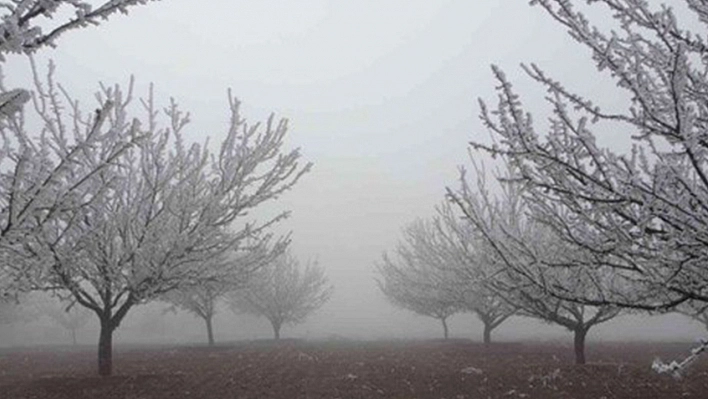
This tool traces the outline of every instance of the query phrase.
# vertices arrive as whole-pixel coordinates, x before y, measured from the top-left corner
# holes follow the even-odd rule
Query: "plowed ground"
[[[40,350],[0,350],[0,398],[93,398],[150,399],[173,398],[443,398],[451,399],[475,398],[608,398],[708,398],[708,359],[700,358],[680,380],[653,373],[649,366],[656,356],[664,359],[683,358],[690,350],[691,344],[595,344],[588,347],[589,365],[579,366],[572,365],[572,349],[568,345],[537,343],[483,345],[466,341],[374,342],[311,342],[287,341],[276,343],[262,341],[208,347],[118,347],[114,354],[114,376],[104,378],[95,376],[95,349],[47,348]]]

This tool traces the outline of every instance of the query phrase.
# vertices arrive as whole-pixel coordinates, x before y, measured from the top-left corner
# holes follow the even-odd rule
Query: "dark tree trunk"
[[[112,372],[112,335],[114,331],[114,327],[110,320],[101,319],[101,323],[98,347],[98,372],[100,376],[110,376]]]
[[[213,332],[212,320],[212,316],[209,316],[204,318],[206,325],[207,332],[208,344],[209,346],[213,346],[215,344]]]
[[[484,322],[483,337],[483,342],[486,346],[487,345],[491,344],[491,334],[494,327],[493,327],[491,323]]]
[[[574,342],[575,360],[575,364],[582,365],[586,363],[585,354],[585,343],[587,332],[587,328],[579,327],[574,330]]]
[[[443,333],[445,341],[446,340],[449,338],[449,331],[448,326],[446,320],[446,318],[440,318],[443,329]]]
[[[281,323],[272,322],[272,326],[274,334],[274,339],[276,340],[280,340],[280,335]]]
[[[111,307],[106,306],[102,312],[98,312],[100,323],[100,330],[98,350],[98,371],[100,376],[110,376],[112,373],[112,342],[113,334],[129,311],[135,303],[131,294],[123,305],[113,314]]]

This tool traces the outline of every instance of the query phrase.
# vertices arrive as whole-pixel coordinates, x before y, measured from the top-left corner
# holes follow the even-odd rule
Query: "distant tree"
[[[208,346],[213,346],[215,343],[213,329],[213,319],[216,313],[218,302],[229,290],[233,289],[230,284],[225,284],[217,282],[206,282],[202,284],[179,288],[168,293],[164,299],[175,307],[187,311],[200,318],[205,322]]]
[[[455,212],[451,203],[447,202],[437,208],[437,214],[434,219],[435,231],[424,233],[414,246],[419,253],[423,247],[438,255],[427,260],[436,268],[446,273],[450,281],[445,285],[458,293],[462,310],[475,314],[483,324],[483,342],[490,345],[492,332],[510,317],[517,313],[518,307],[507,299],[507,294],[497,290],[491,285],[497,272],[495,259],[490,254],[483,240],[470,222]]]
[[[482,286],[470,294],[462,303],[462,308],[476,315],[483,325],[483,343],[487,345],[492,344],[492,332],[510,317],[518,314],[518,308],[514,303],[502,297],[500,293]]]
[[[279,252],[287,243],[287,237],[274,242],[266,229],[289,215],[285,211],[262,223],[243,220],[248,211],[290,189],[311,166],[299,164],[299,150],[283,151],[287,122],[270,117],[265,125],[249,125],[240,117],[238,101],[229,95],[231,117],[228,130],[216,153],[204,145],[187,143],[183,133],[190,116],[181,112],[174,101],[164,111],[168,121],[167,126],[159,126],[159,113],[151,93],[142,103],[145,116],[141,119],[129,117],[133,100],[132,81],[126,90],[103,86],[97,97],[111,112],[83,113],[76,102],[63,92],[64,102],[57,94],[62,92],[51,78],[46,81],[47,89],[38,95],[36,109],[46,137],[56,136],[59,147],[64,144],[61,138],[70,135],[81,140],[92,134],[103,137],[76,155],[71,173],[83,175],[103,165],[87,182],[81,197],[71,196],[77,205],[63,209],[59,217],[43,225],[35,242],[23,242],[22,250],[39,254],[46,264],[35,288],[56,290],[94,312],[100,320],[99,355],[99,375],[110,375],[112,370],[112,335],[131,308],[180,287],[187,287],[211,281],[225,281],[251,269],[252,257],[270,251]],[[125,150],[123,142],[137,141]]]
[[[231,292],[228,299],[232,309],[237,312],[242,312],[265,317],[271,324],[275,339],[279,341],[281,328],[284,324],[297,324],[303,322],[306,318],[325,304],[331,296],[333,288],[329,283],[323,268],[314,262],[310,262],[303,268],[300,262],[287,250],[273,261],[265,265],[253,274],[246,283],[244,288]]]
[[[443,336],[446,340],[449,336],[447,320],[450,316],[460,312],[462,308],[461,293],[452,273],[447,269],[447,263],[442,267],[437,267],[440,260],[438,250],[443,247],[439,240],[441,235],[436,234],[436,226],[429,220],[419,219],[404,227],[402,231],[403,237],[397,246],[393,258],[385,253],[377,267],[378,276],[377,283],[380,290],[391,303],[401,308],[412,311],[418,314],[439,320],[443,329]]]
[[[38,309],[38,313],[45,315],[65,329],[70,333],[73,345],[77,345],[77,340],[76,335],[77,331],[85,326],[90,320],[92,316],[92,312],[88,309],[66,301],[62,301],[57,298],[49,297],[35,303],[35,305]]]
[[[217,311],[218,302],[223,299],[229,293],[244,287],[256,271],[273,261],[282,254],[285,249],[282,245],[271,250],[257,241],[255,246],[250,248],[244,246],[248,255],[232,262],[240,262],[242,266],[235,269],[237,273],[224,275],[222,279],[181,286],[176,289],[166,293],[161,299],[173,305],[169,310],[182,309],[202,319],[205,323],[208,345],[212,347],[215,343],[213,331],[213,319]]]
[[[477,251],[486,255],[486,264],[492,265],[497,270],[487,275],[486,286],[495,291],[516,307],[520,315],[531,317],[562,326],[574,333],[575,364],[585,364],[585,342],[588,331],[594,326],[617,317],[623,309],[612,304],[590,305],[557,297],[551,294],[533,279],[538,273],[564,285],[567,289],[581,295],[590,295],[605,283],[596,279],[597,274],[588,275],[574,263],[578,256],[569,245],[556,239],[549,228],[535,220],[532,208],[528,207],[523,197],[524,187],[504,177],[500,195],[493,196],[486,185],[485,176],[481,168],[476,168],[478,175],[476,190],[471,187],[463,174],[461,180],[461,188],[456,192],[449,190],[450,197],[458,206],[483,239],[477,241]],[[534,274],[530,276],[521,271],[533,270]]]
[[[2,2],[2,10],[0,14],[0,61],[4,61],[4,55],[8,53],[20,53],[29,54],[44,46],[55,46],[56,39],[69,30],[82,28],[92,25],[97,25],[102,21],[107,19],[116,12],[127,14],[131,7],[147,3],[151,0],[119,0],[101,1],[97,7],[95,2],[72,0],[15,0]]]

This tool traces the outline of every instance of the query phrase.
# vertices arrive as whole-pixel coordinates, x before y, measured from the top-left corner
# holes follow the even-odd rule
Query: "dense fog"
[[[286,326],[283,331],[283,338],[314,340],[387,340],[410,339],[442,339],[442,331],[439,321],[394,308],[378,295],[371,308],[338,306],[336,299],[301,325]],[[114,339],[117,344],[198,345],[206,344],[206,332],[203,321],[183,311],[174,311],[166,303],[153,303],[136,308],[127,318],[118,330]],[[629,341],[640,340],[676,342],[694,342],[705,334],[704,326],[683,315],[672,314],[655,316],[624,316],[599,326],[589,334],[592,341]],[[0,326],[3,347],[53,345],[72,346],[71,331],[62,327],[49,317],[42,315]],[[227,306],[222,305],[214,319],[215,338],[217,343],[226,344],[244,340],[263,340],[272,338],[272,331],[267,319],[232,312]],[[531,319],[518,317],[510,319],[495,331],[495,340],[502,342],[531,341],[556,341],[570,342],[572,337],[566,329]],[[452,316],[450,323],[450,337],[481,341],[482,325],[471,313]],[[98,336],[98,322],[93,314],[85,325],[77,329],[76,336],[78,345],[94,347]]]
[[[192,116],[184,137],[189,141],[218,140],[224,135],[228,118],[227,87],[243,102],[243,116],[250,121],[264,120],[271,111],[290,120],[287,145],[301,148],[303,159],[315,165],[294,188],[248,217],[267,217],[287,209],[293,213],[273,229],[279,234],[292,233],[291,249],[301,259],[317,259],[335,288],[329,302],[301,324],[283,327],[284,338],[373,340],[442,337],[439,322],[393,307],[377,289],[375,269],[385,251],[392,251],[400,237],[401,228],[416,218],[432,216],[447,188],[458,185],[458,166],[468,162],[468,141],[487,141],[488,134],[478,119],[478,98],[496,101],[490,63],[502,66],[525,98],[542,98],[543,88],[533,84],[517,65],[533,61],[579,92],[598,98],[608,107],[623,103],[611,80],[596,73],[587,50],[576,45],[559,24],[552,24],[543,11],[524,2],[496,1],[396,1],[378,2],[309,0],[305,2],[247,1],[211,1],[202,5],[188,0],[170,0],[131,10],[130,15],[93,28],[67,33],[57,48],[44,50],[34,58],[41,71],[51,58],[57,65],[56,79],[83,103],[94,106],[93,94],[99,83],[127,83],[132,74],[136,78],[135,96],[144,95],[152,81],[158,102],[164,105],[171,96]],[[115,344],[200,344],[205,342],[204,322],[181,310],[169,310],[169,304],[154,302],[136,307],[123,321],[114,338]],[[693,341],[705,334],[703,326],[687,317],[673,314],[659,316],[625,315],[591,330],[590,340],[650,340]],[[0,346],[71,345],[71,334],[44,315],[0,325]],[[272,331],[266,319],[231,312],[222,302],[214,319],[216,343],[271,338]],[[563,328],[516,316],[494,333],[499,341],[573,339]],[[6,88],[30,86],[28,59],[12,54],[3,66]],[[451,317],[451,337],[480,340],[481,324],[471,313]],[[99,326],[94,316],[76,334],[78,345],[96,345]],[[607,135],[600,142],[625,150],[630,138]],[[547,113],[540,104],[527,103],[540,122]]]

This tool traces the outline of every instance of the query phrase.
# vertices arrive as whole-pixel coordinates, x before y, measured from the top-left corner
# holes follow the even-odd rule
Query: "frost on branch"
[[[0,259],[0,296],[4,298],[16,297],[20,292],[35,288],[42,277],[42,265],[51,260],[51,255],[41,233],[43,228],[51,223],[67,231],[71,230],[88,204],[102,192],[91,189],[91,183],[104,168],[116,161],[125,151],[139,140],[139,135],[120,135],[104,126],[113,105],[106,101],[86,116],[78,112],[67,113],[62,99],[66,94],[60,86],[53,84],[43,88],[36,67],[32,64],[36,85],[32,95],[22,89],[5,91],[0,83],[0,110],[4,117],[0,118],[0,136],[3,144],[0,150]],[[100,142],[106,140],[101,159],[87,157],[89,153]],[[42,122],[39,131],[29,131],[25,122],[27,118],[36,118]],[[33,107],[25,110],[22,106],[30,97]],[[52,82],[53,68],[50,64],[48,82]]]
[[[578,43],[592,52],[592,62],[601,73],[606,73],[629,99],[624,105],[607,110],[555,80],[536,64],[522,66],[528,76],[547,90],[546,101],[551,115],[548,126],[541,129],[526,110],[520,96],[499,67],[493,67],[498,96],[494,108],[481,101],[481,120],[492,134],[494,144],[473,143],[474,148],[504,159],[514,172],[510,179],[524,186],[523,196],[532,222],[539,225],[566,248],[558,259],[540,257],[532,262],[518,262],[511,256],[507,264],[529,284],[555,298],[586,305],[629,308],[652,311],[671,311],[685,303],[708,303],[708,154],[708,48],[706,41],[708,2],[691,0],[663,4],[634,0],[606,0],[588,1],[586,7],[605,7],[614,19],[594,23],[579,10],[580,3],[566,0],[536,0],[531,3],[544,9],[550,18],[563,26]],[[625,153],[604,145],[598,138],[601,131],[629,138],[633,145]],[[681,5],[699,21],[698,27],[683,27],[672,11]],[[523,243],[525,238],[513,229],[504,232],[504,242]],[[578,290],[568,273],[579,276],[589,289]],[[498,247],[510,255],[523,247],[516,244],[513,248]]]
[[[127,14],[129,8],[156,0],[109,0],[98,3],[97,8],[94,2],[71,0],[13,0],[0,2],[0,61],[4,61],[4,55],[10,53],[19,53],[30,54],[44,46],[55,46],[56,39],[67,31],[98,24],[117,12]],[[60,15],[70,15],[65,19],[59,19]]]
[[[21,111],[24,104],[30,100],[30,94],[27,90],[21,89],[14,89],[0,94],[0,117],[9,118]]]
[[[501,185],[499,194],[494,195],[486,183],[484,169],[473,162],[477,172],[476,186],[467,181],[465,170],[461,169],[460,188],[456,191],[448,189],[448,196],[458,207],[475,233],[475,239],[470,241],[479,262],[486,265],[485,286],[515,308],[518,315],[530,317],[561,326],[573,333],[576,364],[585,364],[585,344],[587,333],[592,327],[610,320],[619,315],[622,309],[610,304],[584,304],[554,295],[544,284],[548,281],[563,284],[565,288],[580,295],[595,292],[597,284],[603,282],[586,274],[575,262],[574,248],[557,239],[545,225],[538,223],[532,210],[524,199],[524,186],[515,181],[511,172],[499,177]]]
[[[699,346],[692,349],[690,355],[680,362],[674,361],[667,364],[658,359],[655,360],[652,365],[652,369],[656,372],[661,374],[666,373],[670,373],[675,378],[681,378],[683,372],[698,358],[700,354],[708,349],[708,340],[702,340]]]
[[[708,255],[708,118],[707,46],[704,39],[708,6],[704,2],[686,1],[687,10],[694,12],[700,21],[700,31],[694,32],[680,25],[671,8],[632,0],[604,0],[590,2],[589,7],[608,7],[615,19],[612,31],[597,27],[570,2],[563,0],[534,1],[545,10],[552,19],[566,27],[573,38],[592,52],[592,61],[601,72],[607,73],[630,99],[625,106],[608,111],[568,89],[536,65],[524,65],[527,75],[546,88],[548,107],[552,114],[548,130],[541,131],[526,111],[520,97],[499,67],[493,68],[498,84],[498,104],[492,109],[482,102],[481,118],[494,137],[495,145],[475,143],[475,147],[504,158],[514,169],[514,179],[524,183],[524,196],[537,221],[547,227],[555,237],[571,247],[572,263],[591,279],[602,282],[592,291],[576,292],[552,275],[543,275],[544,269],[523,268],[523,272],[535,283],[559,297],[591,304],[608,304],[656,311],[669,310],[686,301],[708,302],[708,274],[704,265]],[[634,146],[625,154],[604,146],[596,137],[600,126],[594,122],[602,122],[602,129],[630,137]]]

